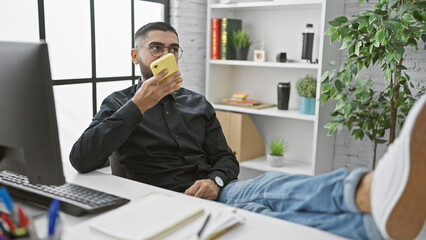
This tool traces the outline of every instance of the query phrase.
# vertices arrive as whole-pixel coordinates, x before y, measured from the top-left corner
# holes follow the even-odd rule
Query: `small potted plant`
[[[279,167],[283,165],[284,161],[284,153],[288,148],[289,147],[288,142],[283,141],[281,138],[276,138],[269,143],[268,146],[270,153],[267,154],[267,162],[269,166],[274,167]]]
[[[238,30],[232,32],[230,40],[231,45],[233,46],[236,52],[236,60],[247,60],[247,57],[249,49],[252,43],[251,40],[250,34],[248,33],[244,30]]]
[[[299,112],[302,114],[313,115],[315,114],[316,92],[317,83],[316,79],[310,76],[306,76],[296,82],[296,87],[299,97]]]

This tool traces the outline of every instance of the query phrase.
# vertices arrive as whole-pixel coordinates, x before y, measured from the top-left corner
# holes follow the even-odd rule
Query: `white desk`
[[[339,236],[312,228],[282,220],[242,210],[238,210],[239,214],[243,215],[246,219],[246,221],[220,237],[221,240],[236,240],[240,239],[249,240],[257,240],[262,239],[266,240],[283,239],[304,239],[309,240],[316,239],[339,240],[346,239]],[[117,195],[131,200],[135,200],[143,197],[150,193],[156,192],[172,196],[178,194],[182,194],[145,184],[114,176],[101,171],[97,171],[85,174],[79,174],[64,162],[64,169],[67,181]],[[111,238],[91,230],[88,225],[88,220],[97,215],[90,215],[82,217],[74,217],[66,214],[62,238],[65,240],[85,239],[98,240],[109,240]],[[192,201],[196,201],[206,204],[214,204],[220,206],[229,207],[223,204],[188,196],[184,196]]]

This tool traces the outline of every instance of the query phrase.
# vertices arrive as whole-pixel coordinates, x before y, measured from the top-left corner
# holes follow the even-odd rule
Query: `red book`
[[[212,18],[211,21],[211,59],[220,59],[220,44],[221,28],[221,19],[219,18]]]

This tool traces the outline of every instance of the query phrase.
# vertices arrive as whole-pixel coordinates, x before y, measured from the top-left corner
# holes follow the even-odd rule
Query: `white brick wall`
[[[170,0],[170,16],[171,25],[176,28],[179,35],[180,44],[184,51],[183,56],[179,61],[179,67],[184,81],[183,86],[184,87],[203,94],[205,93],[205,73],[206,53],[207,7],[207,1],[203,0]]]
[[[203,94],[205,93],[205,72],[206,50],[206,35],[207,23],[206,14],[207,2],[203,0],[171,0],[170,5],[171,23],[177,30],[179,34],[181,44],[184,50],[184,54],[179,64],[184,80],[184,87]],[[350,169],[359,168],[357,167],[371,168],[373,152],[371,142],[365,138],[362,142],[353,138],[347,130],[343,130],[340,134],[336,136],[335,149],[335,153],[333,167],[335,169],[343,167]],[[420,48],[418,52],[413,49],[406,49],[404,65],[409,69],[407,72],[416,86],[426,86],[426,56],[425,43],[421,43]],[[357,0],[346,0],[345,7],[345,16],[349,17],[364,10],[372,9],[373,3],[378,2],[372,0],[371,3],[365,3],[360,6]],[[383,75],[377,67],[376,69],[362,72],[377,80],[383,79]],[[386,145],[380,145],[377,152],[379,158],[383,155],[386,150]],[[341,58],[345,59],[348,55],[342,51]],[[384,88],[384,79],[380,85]]]

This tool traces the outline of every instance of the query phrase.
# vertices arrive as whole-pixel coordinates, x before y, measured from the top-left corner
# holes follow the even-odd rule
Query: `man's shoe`
[[[371,205],[373,217],[377,226],[384,238],[401,239],[426,239],[426,129],[426,93],[414,104],[407,117],[404,125],[399,136],[389,148],[387,152],[380,161],[374,173],[371,192]]]

